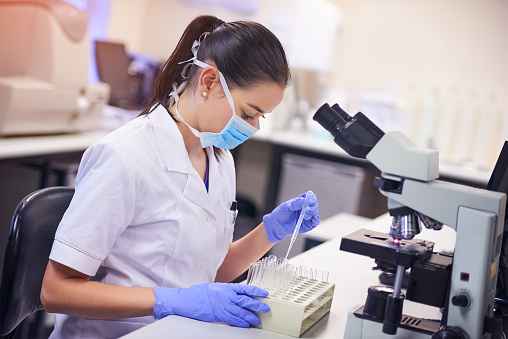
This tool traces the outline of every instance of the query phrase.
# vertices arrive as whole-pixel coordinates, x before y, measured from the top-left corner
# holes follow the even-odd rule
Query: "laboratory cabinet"
[[[313,191],[319,199],[319,215],[324,219],[342,212],[359,215],[372,215],[368,205],[362,202],[362,198],[367,199],[365,195],[369,193],[366,185],[371,185],[374,175],[374,171],[368,168],[364,168],[316,158],[288,153],[284,153],[281,158],[281,168],[278,191],[276,195],[276,205],[309,190]]]

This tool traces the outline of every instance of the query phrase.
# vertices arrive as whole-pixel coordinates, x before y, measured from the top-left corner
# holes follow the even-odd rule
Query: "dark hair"
[[[262,82],[272,82],[287,87],[292,79],[284,50],[276,36],[261,24],[248,21],[241,21],[226,23],[214,16],[199,16],[188,25],[173,52],[162,68],[155,80],[151,95],[147,100],[147,104],[141,115],[149,114],[157,105],[162,105],[169,110],[169,94],[172,90],[173,82],[179,84],[187,80],[187,87],[193,87],[197,82],[200,67],[194,64],[190,66],[187,79],[183,78],[181,73],[186,64],[178,64],[194,57],[191,50],[194,41],[199,39],[204,32],[211,32],[201,43],[196,58],[204,62],[210,61],[214,63],[224,76],[231,89],[237,87],[247,89]]]

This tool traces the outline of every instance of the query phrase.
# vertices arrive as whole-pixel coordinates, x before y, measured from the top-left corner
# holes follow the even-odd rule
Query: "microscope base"
[[[383,323],[377,320],[371,319],[363,315],[363,306],[354,311],[348,313],[347,323],[344,335],[344,339],[374,338],[378,339],[426,339],[431,338],[433,334],[439,330],[440,324],[439,322],[402,315],[402,321],[397,330],[396,335],[389,335],[382,332]]]

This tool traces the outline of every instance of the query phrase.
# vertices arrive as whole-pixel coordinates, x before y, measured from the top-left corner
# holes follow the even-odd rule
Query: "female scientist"
[[[50,338],[117,338],[167,315],[178,315],[210,322],[224,322],[234,326],[247,327],[261,322],[252,311],[268,312],[268,305],[250,297],[266,297],[269,293],[257,287],[230,283],[270,249],[272,245],[293,232],[305,198],[304,194],[281,205],[265,216],[262,223],[240,240],[231,243],[236,214],[235,199],[235,172],[233,159],[229,151],[252,136],[259,128],[259,119],[273,110],[281,101],[290,79],[290,73],[283,48],[275,36],[262,25],[251,22],[225,22],[212,16],[200,16],[190,23],[156,80],[153,93],[145,111],[137,118],[113,132],[92,146],[84,154],[78,172],[75,195],[58,228],[43,282],[41,299],[46,311],[55,313],[55,329]],[[316,197],[309,192],[311,204],[306,210],[300,233],[308,231],[320,224]]]

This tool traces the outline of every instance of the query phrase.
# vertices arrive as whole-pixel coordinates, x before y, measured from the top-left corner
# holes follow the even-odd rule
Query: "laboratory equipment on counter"
[[[255,298],[267,304],[271,308],[268,313],[255,312],[262,322],[256,327],[275,332],[298,337],[314,324],[330,310],[332,302],[335,285],[328,282],[328,272],[323,271],[320,281],[317,275],[317,270],[313,268],[308,270],[303,266],[296,268],[284,258],[279,259],[271,255],[251,264],[248,272],[247,283],[267,290],[270,294],[265,298]]]
[[[308,206],[310,197],[312,195],[308,194],[307,194],[304,201],[301,211],[294,230],[288,248],[285,258],[286,259],[288,259],[288,256],[291,249],[292,248],[300,229],[302,223]],[[313,193],[310,191],[306,193]]]
[[[87,19],[86,14],[66,2],[55,0],[9,1],[1,0],[0,5],[0,41],[0,115],[0,135],[19,135],[64,133],[99,128],[103,104],[107,103],[109,96],[109,85],[102,83],[88,83],[89,42],[87,31]]]
[[[457,338],[474,339],[501,338],[502,324],[494,317],[495,297],[499,258],[501,249],[506,200],[505,194],[435,180],[439,177],[438,151],[419,148],[400,132],[384,133],[361,112],[351,117],[337,105],[324,104],[315,114],[313,118],[332,134],[336,143],[352,156],[367,159],[381,171],[381,177],[374,182],[382,194],[388,197],[388,211],[395,218],[388,234],[361,229],[343,238],[340,249],[376,259],[377,269],[395,273],[394,285],[386,290],[375,288],[368,293],[367,304],[349,313],[344,338]],[[438,229],[444,224],[456,229],[456,244],[453,257],[433,252],[433,243],[412,239],[419,231],[420,220],[426,227]],[[423,304],[443,308],[443,317],[436,322],[401,314],[404,298]],[[400,292],[405,271],[410,268],[410,277],[406,295]],[[365,307],[379,311],[365,311]]]

